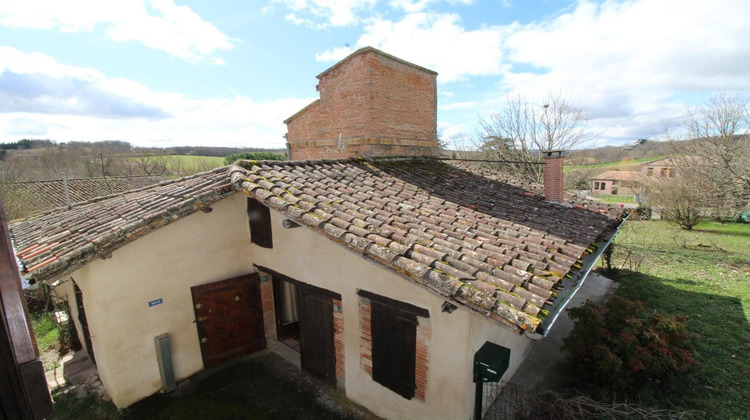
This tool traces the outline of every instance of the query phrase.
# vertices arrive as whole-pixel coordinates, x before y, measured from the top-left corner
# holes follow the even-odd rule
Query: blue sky
[[[454,140],[478,131],[478,119],[497,110],[508,95],[521,95],[532,100],[561,93],[587,110],[592,131],[601,134],[597,145],[629,143],[638,138],[658,138],[665,128],[715,90],[750,90],[750,43],[746,34],[750,23],[750,2],[743,0],[625,0],[621,1],[517,0],[276,0],[265,1],[87,0],[46,1],[0,1],[0,143],[32,138],[66,141],[124,140],[139,146],[212,145],[243,147],[284,147],[284,120],[317,97],[315,76],[358,48],[370,46],[438,72],[438,125],[442,137]]]

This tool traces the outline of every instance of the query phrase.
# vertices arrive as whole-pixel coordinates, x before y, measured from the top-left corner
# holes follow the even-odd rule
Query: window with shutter
[[[372,300],[371,313],[372,347],[372,376],[375,381],[408,399],[414,398],[415,393],[415,373],[417,318],[415,314],[388,306]]]
[[[255,199],[249,198],[247,200],[247,209],[251,234],[251,242],[259,246],[266,248],[273,248],[270,209]]]

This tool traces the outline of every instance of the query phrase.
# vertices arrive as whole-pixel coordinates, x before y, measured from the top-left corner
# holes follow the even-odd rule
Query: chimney
[[[547,201],[562,203],[564,194],[563,185],[563,159],[561,150],[545,151],[544,164],[544,196]]]
[[[284,121],[287,126],[287,142],[291,160],[345,158],[357,156],[431,156],[437,148],[437,73],[370,47],[366,47],[358,50],[317,76],[319,98]]]

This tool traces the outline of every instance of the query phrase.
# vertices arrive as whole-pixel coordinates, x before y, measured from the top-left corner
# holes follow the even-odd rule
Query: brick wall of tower
[[[320,99],[316,101],[285,121],[288,128],[287,138],[292,160],[351,157],[360,154],[371,156],[394,155],[431,155],[437,145],[437,120],[436,73],[414,65],[371,48],[359,50],[318,76]]]

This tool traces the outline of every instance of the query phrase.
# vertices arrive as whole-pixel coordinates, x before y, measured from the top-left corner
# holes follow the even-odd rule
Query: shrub
[[[52,313],[47,312],[45,313],[36,314],[32,319],[32,323],[37,342],[38,347],[41,352],[59,348],[60,342],[60,331]]]
[[[630,218],[633,220],[651,220],[652,216],[652,208],[647,205],[640,205],[634,209],[627,209],[626,212],[630,213]]]
[[[280,161],[287,160],[286,156],[281,154],[270,152],[249,152],[247,153],[240,153],[227,155],[224,159],[224,164],[229,165],[238,160],[273,160]]]
[[[654,311],[647,312],[641,302],[615,297],[604,307],[588,300],[582,307],[568,309],[569,315],[577,323],[569,336],[564,342],[563,349],[567,351],[569,360],[579,372],[582,378],[592,384],[611,391],[632,390],[643,385],[646,381],[659,382],[686,371],[694,362],[691,352],[696,336],[688,331],[683,318],[662,315]]]

